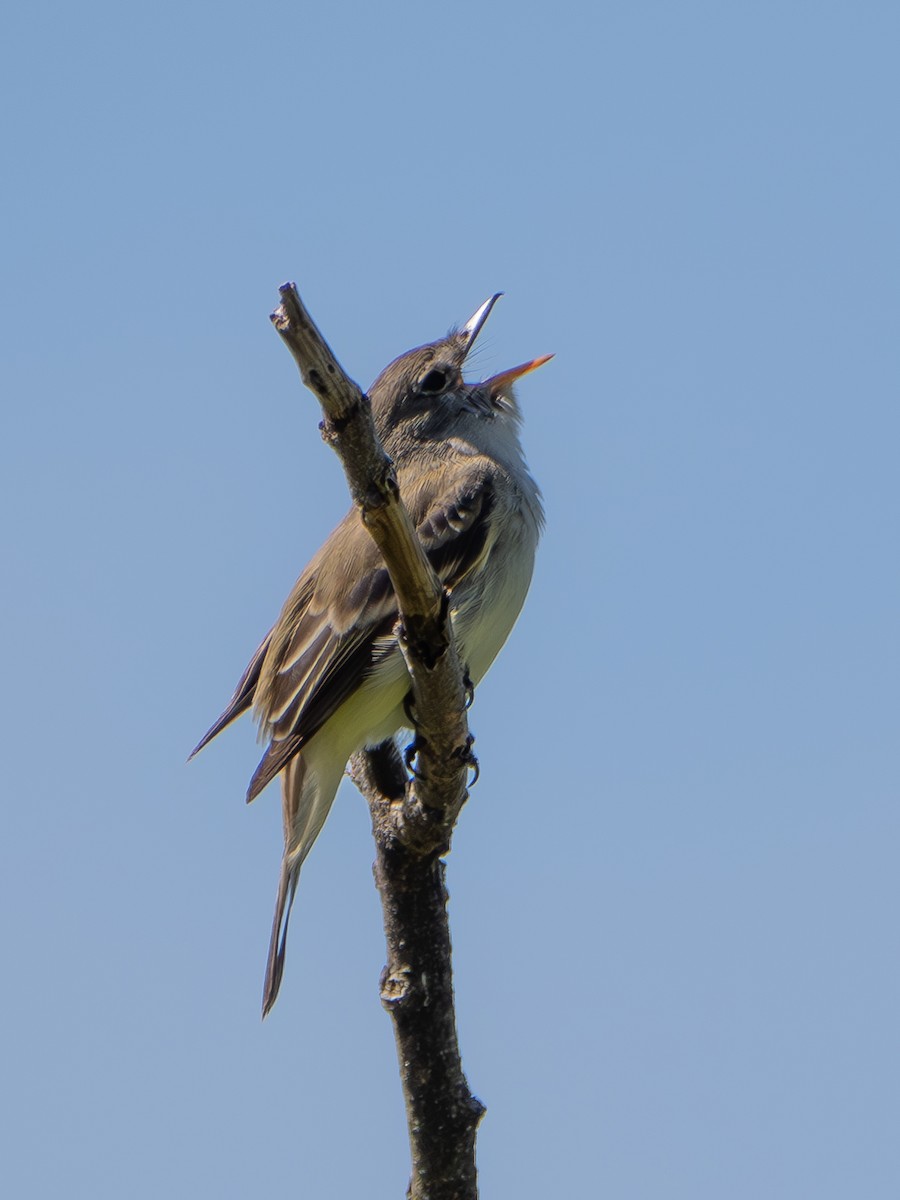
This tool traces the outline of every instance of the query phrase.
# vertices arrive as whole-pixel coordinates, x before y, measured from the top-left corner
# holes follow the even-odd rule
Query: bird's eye
[[[442,391],[447,385],[448,379],[448,375],[447,371],[441,368],[436,368],[429,371],[420,382],[419,387],[420,394],[436,394]]]

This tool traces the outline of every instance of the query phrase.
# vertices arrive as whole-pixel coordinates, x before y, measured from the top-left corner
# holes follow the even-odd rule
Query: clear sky
[[[258,1011],[281,839],[277,789],[243,805],[258,751],[247,720],[185,766],[300,570],[348,504],[338,463],[317,437],[318,412],[267,319],[282,280],[294,279],[341,360],[364,387],[396,353],[443,334],[500,289],[475,368],[486,374],[550,351],[556,359],[520,385],[529,458],[545,492],[549,520],[527,609],[470,714],[483,772],[459,827],[449,867],[461,1043],[470,1084],[488,1107],[478,1147],[484,1197],[700,1200],[893,1199],[900,1188],[898,890],[900,299],[899,10],[891,3],[386,4],[100,4],[11,6],[0,51],[3,123],[2,378],[4,828],[0,853],[3,971],[0,1138],[6,1194],[27,1198],[401,1197],[408,1177],[406,1138],[390,1025],[377,1000],[383,945],[365,806],[347,784],[300,883],[283,994],[264,1025]]]

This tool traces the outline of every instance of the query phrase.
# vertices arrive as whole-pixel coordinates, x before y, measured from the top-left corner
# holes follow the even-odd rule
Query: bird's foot
[[[465,706],[467,710],[471,707],[474,701],[475,693],[475,686],[469,671],[468,664],[463,667],[463,682],[465,693]]]
[[[470,734],[467,738],[465,746],[458,749],[457,754],[463,763],[465,763],[473,772],[472,777],[467,786],[469,788],[473,787],[480,777],[480,768],[478,760],[472,750],[475,740],[474,736]]]

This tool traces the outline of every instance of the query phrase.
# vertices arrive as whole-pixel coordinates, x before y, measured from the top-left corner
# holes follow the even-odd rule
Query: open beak
[[[545,355],[502,372],[476,385],[471,385],[493,398],[501,394],[518,379],[541,366],[551,359],[554,355]],[[458,336],[463,348],[462,361],[466,358],[472,349],[477,338],[497,301],[504,293],[496,293],[483,303],[460,331]]]

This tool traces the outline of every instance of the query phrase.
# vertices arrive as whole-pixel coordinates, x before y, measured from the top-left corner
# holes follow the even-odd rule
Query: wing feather
[[[189,760],[197,754],[219,733],[253,704],[255,690],[259,679],[263,661],[268,650],[271,637],[271,631],[259,645],[238,683],[227,707],[191,752]]]
[[[393,588],[377,547],[362,527],[356,512],[351,510],[298,580],[276,623],[250,663],[227,710],[202,741],[198,749],[252,703],[261,726],[270,743],[249,785],[247,801],[254,799],[320,729],[386,655],[399,652],[393,634],[398,614]],[[474,459],[466,474],[453,473],[455,486],[449,491],[440,491],[441,468],[410,481],[400,477],[401,490],[430,561],[443,584],[451,590],[481,563],[490,546],[490,517],[494,502],[493,475],[484,460]]]

